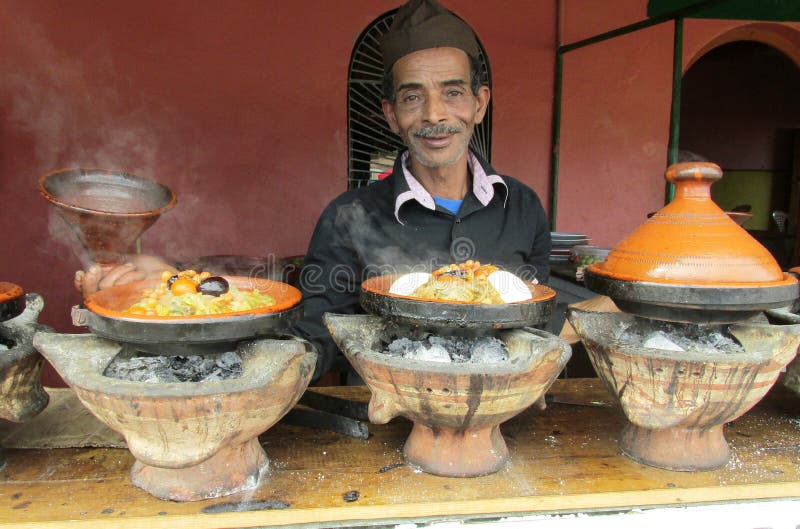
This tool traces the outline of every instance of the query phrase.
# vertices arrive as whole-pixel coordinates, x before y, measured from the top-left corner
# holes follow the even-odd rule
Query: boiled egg
[[[424,284],[430,279],[431,273],[419,272],[414,273],[404,274],[393,282],[389,290],[389,294],[408,296],[412,295],[415,290]]]
[[[527,300],[532,298],[531,292],[527,285],[517,276],[507,271],[499,270],[492,273],[487,277],[487,281],[498,291],[502,300],[506,303],[513,303]]]

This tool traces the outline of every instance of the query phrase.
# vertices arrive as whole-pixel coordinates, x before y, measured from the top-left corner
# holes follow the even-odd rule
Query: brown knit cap
[[[464,21],[440,5],[434,0],[411,0],[400,7],[389,30],[382,38],[381,45],[385,70],[389,70],[399,58],[416,51],[439,47],[451,47],[460,49],[475,59],[479,59],[479,47],[474,32]]]

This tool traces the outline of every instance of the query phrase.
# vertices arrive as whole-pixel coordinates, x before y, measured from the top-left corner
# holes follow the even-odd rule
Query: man
[[[360,313],[358,298],[361,281],[371,276],[414,269],[428,271],[444,264],[470,259],[497,264],[528,279],[546,282],[549,277],[550,230],[540,199],[531,189],[512,178],[500,175],[467,147],[475,126],[485,117],[491,90],[480,82],[478,63],[479,46],[471,29],[463,21],[432,0],[412,0],[400,8],[391,27],[381,42],[385,69],[383,112],[391,129],[401,137],[408,149],[397,156],[391,176],[367,187],[343,193],[326,208],[318,222],[305,259],[301,279],[306,314],[296,330],[315,344],[320,354],[317,374],[329,371],[339,353],[322,323],[323,312]]]
[[[383,111],[390,128],[402,138],[408,149],[398,155],[391,176],[367,187],[346,192],[334,200],[320,216],[306,255],[301,276],[305,315],[294,331],[316,345],[319,356],[315,379],[332,369],[340,354],[322,321],[323,313],[360,313],[358,298],[361,282],[371,276],[417,269],[429,271],[447,263],[474,260],[496,264],[529,280],[548,281],[549,275],[550,229],[537,193],[511,177],[498,175],[493,168],[467,147],[475,126],[483,120],[490,97],[490,89],[481,83],[478,64],[479,47],[473,32],[462,20],[432,0],[412,0],[400,8],[382,43],[385,72]],[[147,273],[134,263],[110,272],[103,280],[93,269],[75,281],[86,293],[101,281],[101,288]]]

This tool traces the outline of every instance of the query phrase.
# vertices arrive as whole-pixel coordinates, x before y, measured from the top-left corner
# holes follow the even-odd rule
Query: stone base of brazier
[[[456,431],[442,428],[433,429],[415,422],[412,430],[404,446],[404,454],[408,463],[418,467],[428,473],[449,477],[472,477],[495,473],[505,464],[508,458],[508,449],[497,425],[481,429],[472,429]]]
[[[729,459],[729,448],[723,434],[723,425],[718,425],[703,429],[669,428],[654,430],[638,427],[628,422],[622,431],[619,443],[624,454],[641,463],[669,470],[682,471],[712,470],[724,466]]]
[[[177,501],[195,501],[223,496],[257,487],[262,473],[267,469],[269,461],[265,452],[256,437],[242,444],[223,447],[213,456],[200,464],[184,468],[165,468],[150,466],[136,460],[131,471],[131,478],[134,485],[161,499]]]

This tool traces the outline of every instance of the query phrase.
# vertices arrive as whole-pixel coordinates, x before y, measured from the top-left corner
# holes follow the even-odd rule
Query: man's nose
[[[423,119],[428,122],[433,123],[438,123],[445,120],[447,112],[446,107],[440,95],[436,94],[428,97],[425,102]]]

